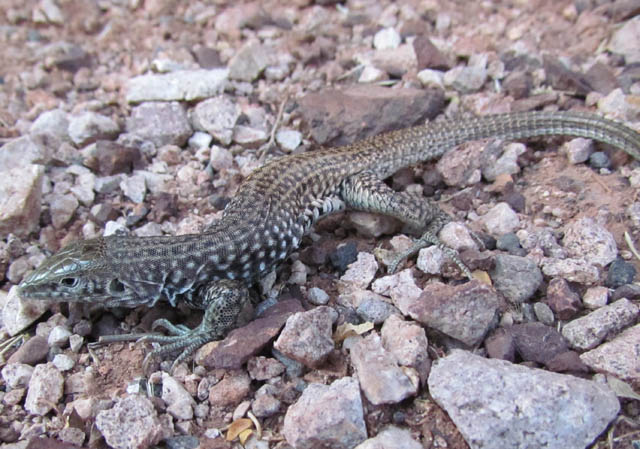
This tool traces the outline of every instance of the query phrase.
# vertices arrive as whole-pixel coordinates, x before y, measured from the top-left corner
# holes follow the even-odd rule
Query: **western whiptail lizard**
[[[301,238],[317,220],[328,214],[347,208],[395,216],[423,235],[409,252],[402,255],[397,262],[424,246],[435,244],[443,248],[467,276],[471,274],[454,252],[440,243],[436,235],[449,218],[436,204],[426,198],[395,191],[381,181],[399,169],[419,162],[437,159],[447,150],[467,141],[492,137],[515,139],[554,135],[579,136],[603,142],[623,150],[640,160],[640,135],[624,125],[589,114],[569,112],[528,112],[440,122],[396,131],[366,139],[351,145],[293,155],[271,161],[250,175],[227,206],[221,219],[200,234],[156,237],[110,236],[75,242],[47,259],[20,284],[20,295],[25,298],[52,299],[56,301],[76,301],[107,306],[152,306],[163,297],[174,306],[181,302],[206,310],[201,323],[194,330],[159,319],[154,325],[166,328],[172,335],[130,334],[108,338],[108,342],[142,338],[164,345],[148,354],[152,356],[181,351],[174,364],[178,363],[206,342],[221,338],[235,326],[240,312],[249,301],[248,287],[279,264],[300,245]]]

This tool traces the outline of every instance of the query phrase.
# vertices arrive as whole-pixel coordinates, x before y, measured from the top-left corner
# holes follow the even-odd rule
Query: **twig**
[[[278,112],[275,122],[271,130],[270,138],[266,145],[260,151],[258,157],[259,162],[262,162],[264,158],[267,154],[269,149],[275,145],[275,139],[276,133],[281,123],[284,112],[284,110],[290,96],[287,94],[281,103]]]
[[[637,259],[640,260],[640,254],[635,247],[635,246],[628,231],[624,231],[624,237],[627,244],[630,250]]]

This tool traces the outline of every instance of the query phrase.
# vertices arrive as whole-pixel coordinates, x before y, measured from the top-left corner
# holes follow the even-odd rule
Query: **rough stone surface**
[[[133,108],[130,116],[127,120],[127,131],[153,143],[156,147],[160,147],[164,145],[172,145],[183,146],[187,141],[193,132],[190,125],[185,108],[181,103],[175,102],[145,102]]]
[[[142,396],[133,395],[117,399],[112,408],[98,412],[95,423],[97,428],[101,432],[109,446],[115,449],[144,449],[157,443],[161,440],[164,434],[161,422],[150,400]]]
[[[35,367],[29,381],[27,396],[25,400],[25,409],[33,414],[42,416],[48,413],[58,402],[62,398],[63,392],[64,379],[62,375],[50,362],[46,364],[40,364]]]
[[[368,400],[375,405],[397,403],[417,393],[418,383],[399,366],[394,355],[383,347],[382,342],[378,334],[374,332],[357,342],[351,349],[351,359],[358,377],[362,389]]]
[[[597,264],[604,267],[613,261],[617,255],[617,248],[615,239],[611,233],[605,228],[597,223],[591,218],[586,217],[571,223],[571,224],[565,227],[565,235],[563,241],[565,247],[571,257],[578,258],[583,258],[593,264]]]
[[[239,404],[249,393],[251,380],[245,372],[232,372],[209,390],[209,403],[213,406],[225,407]]]
[[[320,306],[306,312],[297,313],[288,318],[284,328],[274,344],[275,348],[287,356],[304,364],[309,367],[317,367],[324,362],[334,348],[334,343],[332,339],[332,324],[337,318],[337,312],[328,306]]]
[[[221,92],[227,84],[228,74],[228,69],[213,69],[209,70],[178,71],[165,74],[154,74],[137,76],[128,80],[126,86],[126,100],[130,103],[138,103],[148,101],[178,101],[182,100],[191,101],[211,97]]]
[[[563,335],[569,342],[573,348],[583,350],[593,349],[608,336],[612,336],[619,332],[625,327],[634,322],[640,311],[637,305],[624,298],[623,298],[611,304],[598,309],[583,317],[574,320],[566,324],[562,330]]]
[[[26,236],[38,226],[40,216],[42,187],[44,170],[41,165],[27,165],[22,167],[14,168],[9,171],[0,171],[0,238],[4,238],[10,233],[19,236]]]
[[[422,444],[412,438],[410,430],[400,428],[395,426],[389,426],[382,430],[374,437],[366,440],[354,448],[357,449],[419,449],[423,448]]]
[[[579,358],[594,371],[612,374],[622,379],[633,381],[640,381],[640,365],[638,357],[638,349],[640,346],[640,323],[626,330],[609,342],[605,343],[590,351],[583,353]]]
[[[367,435],[359,386],[357,380],[351,377],[344,377],[334,382],[330,385],[310,384],[304,391],[296,403],[289,407],[284,419],[283,433],[288,443],[294,447],[299,448],[319,449],[323,448],[342,449],[350,449],[366,439]]]
[[[70,117],[68,131],[69,136],[74,143],[78,146],[83,146],[101,139],[110,139],[116,137],[119,131],[119,125],[109,117],[93,112],[86,112],[79,115]]]
[[[540,447],[564,449],[569,448],[581,449],[590,444],[608,425],[618,413],[620,406],[615,394],[606,387],[591,381],[516,365],[500,360],[483,358],[462,350],[456,350],[435,363],[429,377],[429,391],[439,405],[445,409],[472,449],[482,449],[514,447]]]
[[[512,303],[517,304],[522,303],[532,297],[543,281],[542,273],[535,263],[530,259],[518,256],[506,255],[500,254],[495,257],[495,267],[490,273],[496,289],[501,293]]]
[[[458,286],[452,286],[436,282],[428,284],[419,298],[406,308],[406,313],[418,322],[435,329],[470,346],[478,344],[486,334],[490,325],[494,321],[498,305],[498,298],[495,291],[490,287],[478,281],[472,281]]]

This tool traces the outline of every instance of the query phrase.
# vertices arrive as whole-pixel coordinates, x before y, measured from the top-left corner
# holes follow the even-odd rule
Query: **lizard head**
[[[134,306],[141,303],[136,292],[118,278],[118,274],[106,260],[105,255],[105,238],[96,238],[71,243],[53,255],[48,258],[22,281],[19,287],[19,294],[22,298],[33,299],[48,299],[56,301],[83,302],[113,306]]]

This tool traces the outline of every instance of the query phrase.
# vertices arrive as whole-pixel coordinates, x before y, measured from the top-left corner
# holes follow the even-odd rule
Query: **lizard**
[[[174,306],[182,302],[205,311],[201,323],[193,329],[161,319],[154,322],[152,328],[164,327],[170,334],[141,333],[101,337],[99,343],[145,340],[161,344],[144,359],[178,353],[173,366],[184,360],[205,343],[222,338],[237,325],[239,317],[250,301],[249,288],[263,276],[279,265],[300,245],[302,236],[322,217],[348,208],[389,215],[400,219],[420,236],[408,251],[399,255],[388,268],[392,273],[401,262],[424,246],[439,245],[467,278],[473,277],[456,252],[439,241],[437,233],[451,219],[432,199],[404,192],[396,192],[382,181],[399,169],[424,161],[436,160],[446,152],[464,142],[488,138],[514,140],[557,135],[589,138],[619,148],[640,161],[640,134],[625,125],[590,113],[533,111],[492,115],[430,123],[373,136],[349,145],[300,153],[271,160],[248,176],[224,210],[221,218],[198,234],[149,237],[114,235],[73,242],[48,258],[19,284],[19,295],[24,298],[97,304],[107,307],[153,306],[162,298]]]

